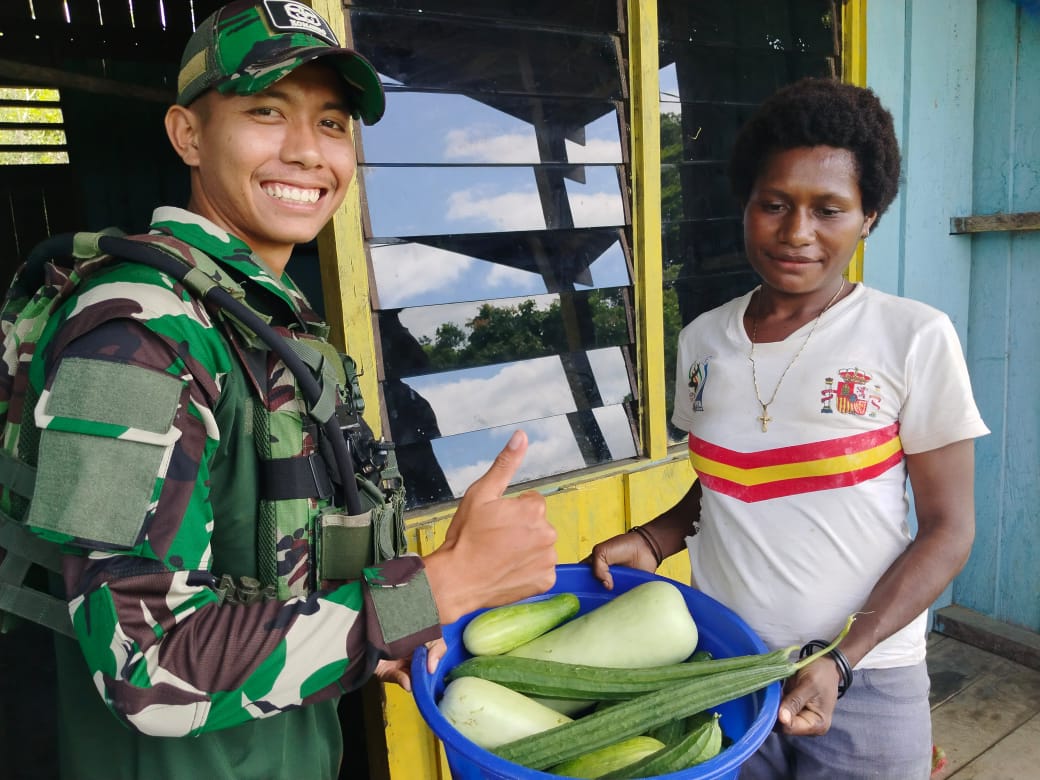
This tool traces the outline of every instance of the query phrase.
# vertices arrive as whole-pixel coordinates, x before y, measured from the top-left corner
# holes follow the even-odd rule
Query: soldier
[[[29,364],[20,446],[37,468],[36,488],[26,521],[39,536],[64,545],[64,585],[77,641],[57,640],[62,775],[71,778],[328,778],[336,776],[343,751],[335,702],[373,674],[408,687],[407,662],[417,645],[437,641],[441,626],[478,607],[501,604],[544,591],[554,583],[555,536],[538,493],[501,497],[526,452],[527,439],[519,430],[461,501],[443,545],[427,557],[401,556],[365,567],[352,583],[335,576],[338,537],[321,535],[342,519],[320,478],[308,485],[294,466],[318,462],[324,445],[279,357],[252,344],[249,329],[199,300],[186,286],[145,265],[103,258],[85,279],[59,296]],[[231,3],[201,23],[182,59],[177,101],[165,116],[169,140],[190,171],[191,195],[187,208],[160,207],[154,213],[151,240],[235,294],[289,339],[328,356],[320,322],[284,271],[295,243],[311,241],[338,208],[356,171],[350,118],[372,124],[383,114],[384,98],[376,72],[361,56],[340,46],[325,19],[292,0]],[[433,644],[431,666],[444,649]],[[28,429],[39,429],[37,449]]]

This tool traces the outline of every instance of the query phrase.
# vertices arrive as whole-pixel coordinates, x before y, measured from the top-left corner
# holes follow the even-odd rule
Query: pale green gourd
[[[571,722],[570,718],[502,685],[474,677],[467,677],[452,681],[446,687],[438,706],[440,713],[464,736],[479,746],[489,750],[510,742]]]
[[[651,580],[634,588],[510,651],[506,655],[527,658],[535,658],[592,666],[631,668],[658,666],[677,663],[689,657],[697,647],[698,631],[685,600],[677,587],[663,580]]]
[[[651,580],[629,590],[529,642],[510,651],[505,655],[601,667],[632,668],[660,666],[677,663],[686,659],[694,652],[698,639],[698,631],[684,598],[676,586],[663,580]],[[574,717],[590,705],[592,701],[569,701],[544,697],[539,702]]]

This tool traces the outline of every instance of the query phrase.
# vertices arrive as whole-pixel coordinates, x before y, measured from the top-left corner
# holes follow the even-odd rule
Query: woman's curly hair
[[[730,179],[733,192],[742,205],[747,203],[756,180],[770,155],[777,151],[801,147],[824,146],[848,149],[855,156],[864,213],[876,211],[879,219],[898,193],[901,159],[892,117],[872,90],[825,78],[804,78],[780,89],[764,102],[738,133],[730,160]]]

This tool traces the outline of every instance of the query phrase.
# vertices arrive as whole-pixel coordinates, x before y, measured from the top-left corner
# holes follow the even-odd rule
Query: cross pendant
[[[763,403],[762,408],[762,415],[757,418],[761,423],[762,428],[762,432],[767,432],[768,427],[768,423],[772,421],[772,418],[768,416],[767,405]]]

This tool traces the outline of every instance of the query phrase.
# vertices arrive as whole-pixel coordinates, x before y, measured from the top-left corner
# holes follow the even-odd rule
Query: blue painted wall
[[[987,233],[972,239],[972,298],[970,308],[968,354],[979,403],[993,433],[977,446],[977,494],[978,536],[971,561],[954,589],[955,601],[1009,623],[1040,631],[1040,567],[1036,566],[1040,543],[1040,411],[1033,389],[1040,381],[1040,233]],[[973,197],[975,213],[1040,212],[1040,10],[1031,16],[1009,0],[984,0],[979,3],[978,87],[980,105],[976,115]]]
[[[1009,623],[1040,631],[1040,569],[1035,562],[1040,546],[1040,406],[1032,389],[1040,385],[1040,233],[997,233],[968,236],[949,236],[950,217],[1003,212],[1040,211],[1040,21],[1011,0],[886,0],[867,4],[867,82],[893,111],[904,154],[904,182],[899,198],[866,245],[863,277],[869,285],[930,303],[950,314],[965,348],[977,401],[992,434],[976,443],[976,543],[967,567],[935,606],[957,603]]]

